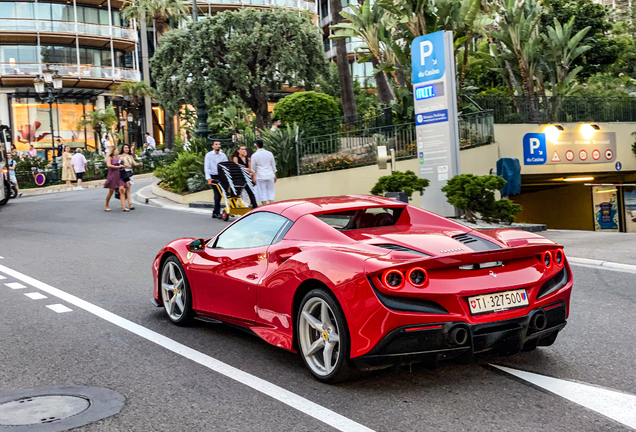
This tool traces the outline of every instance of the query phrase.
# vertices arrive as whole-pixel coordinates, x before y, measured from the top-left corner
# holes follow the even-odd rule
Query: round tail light
[[[382,280],[385,286],[390,289],[394,290],[398,290],[402,288],[404,284],[404,277],[402,273],[398,270],[392,269],[394,270],[389,270],[384,273]]]
[[[417,267],[409,270],[407,274],[407,278],[412,285],[419,288],[424,286],[427,282],[428,278],[426,270],[422,268]]]
[[[552,254],[550,251],[546,251],[543,255],[543,263],[545,267],[549,269],[550,268],[552,267],[553,257],[552,259]]]
[[[564,262],[564,254],[562,249],[560,249],[555,252],[554,259],[555,263],[560,267],[563,266]]]

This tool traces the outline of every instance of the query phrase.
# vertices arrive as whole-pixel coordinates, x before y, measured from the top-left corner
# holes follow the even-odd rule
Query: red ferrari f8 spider
[[[418,208],[388,199],[369,196],[346,196],[281,202],[258,208],[240,218],[211,239],[182,238],[169,243],[156,256],[153,267],[155,305],[164,307],[171,321],[183,326],[195,318],[220,321],[243,327],[275,346],[299,353],[314,377],[325,382],[341,381],[360,371],[423,361],[430,362],[457,357],[469,358],[475,353],[488,352],[509,355],[553,344],[568,317],[572,278],[562,247],[536,234],[512,229],[475,230]]]

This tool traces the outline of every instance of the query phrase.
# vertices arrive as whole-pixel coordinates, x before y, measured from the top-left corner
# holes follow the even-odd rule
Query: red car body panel
[[[154,298],[160,303],[159,276],[162,259],[173,254],[181,261],[191,287],[194,310],[197,314],[246,327],[271,344],[294,351],[294,303],[298,290],[305,283],[320,283],[333,293],[343,309],[350,335],[352,359],[369,353],[392,331],[403,327],[450,322],[478,325],[524,317],[545,306],[563,302],[566,318],[569,313],[569,300],[573,282],[567,261],[547,269],[541,260],[543,252],[559,250],[560,246],[536,234],[512,229],[476,230],[417,208],[384,198],[361,196],[347,196],[281,202],[258,208],[242,217],[258,212],[271,212],[285,217],[294,223],[279,242],[261,248],[222,250],[206,247],[205,252],[191,253],[186,246],[194,239],[188,238],[172,241],[158,253],[153,264]],[[340,211],[388,207],[404,208],[395,225],[338,231],[313,215]],[[467,297],[522,288],[526,290],[529,301],[528,306],[471,316]],[[417,288],[408,282],[398,291],[385,287],[381,279],[382,272],[393,268],[405,271],[414,267],[424,267],[429,275],[425,287]],[[441,306],[447,313],[407,312],[390,309],[379,298],[384,295],[394,300],[425,300]],[[540,288],[557,276],[563,268],[567,273],[568,283],[537,300]],[[485,240],[495,249],[477,251],[453,238],[464,233]],[[408,252],[384,249],[377,244],[388,244],[417,250],[420,256]],[[495,268],[460,269],[489,262],[506,263]]]

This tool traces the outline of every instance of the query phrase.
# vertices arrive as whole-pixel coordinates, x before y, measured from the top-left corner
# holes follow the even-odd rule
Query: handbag
[[[130,181],[130,177],[129,173],[125,169],[121,169],[120,172],[120,179],[126,183]]]

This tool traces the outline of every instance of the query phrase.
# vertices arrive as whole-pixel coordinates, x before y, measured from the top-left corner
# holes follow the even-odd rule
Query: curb
[[[625,264],[605,261],[591,259],[568,257],[568,262],[573,265],[584,267],[601,269],[606,270],[616,271],[636,274],[636,265]]]
[[[35,188],[21,189],[20,191],[23,197],[45,195],[53,193],[70,192],[77,191],[76,185],[68,188],[64,185],[59,185],[55,186],[51,186],[40,188]],[[83,182],[82,189],[90,189],[95,188],[102,187],[106,180],[102,179],[103,180],[92,180],[87,182]],[[149,178],[153,177],[153,173],[147,173],[141,174],[135,176],[136,179],[142,179]]]
[[[144,190],[150,190],[153,185],[150,185],[138,190],[134,194],[134,199],[136,203],[149,206],[185,212],[210,216],[212,211],[203,209],[195,208],[190,208],[184,205],[176,204],[171,205],[162,203],[159,199],[147,197],[143,193]]]

